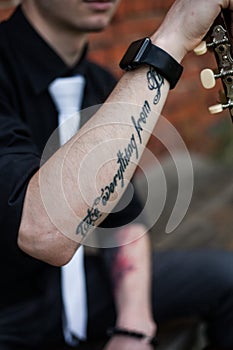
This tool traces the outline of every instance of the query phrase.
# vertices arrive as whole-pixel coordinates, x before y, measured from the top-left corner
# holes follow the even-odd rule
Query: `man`
[[[116,227],[118,249],[106,251],[112,286],[108,286],[103,274],[104,268],[87,260],[88,325],[87,338],[91,339],[105,334],[107,327],[118,325],[105,349],[151,349],[151,341],[157,329],[152,313],[150,293],[150,261],[148,237],[143,222],[137,219],[140,209],[136,199],[122,211],[105,219],[125,190],[125,184],[131,177],[152,131],[170,88],[179,79],[180,62],[186,53],[195,47],[207,31],[222,6],[233,7],[232,1],[177,1],[158,30],[151,38],[152,42],[169,53],[162,53],[176,69],[168,75],[165,67],[158,68],[160,75],[152,64],[143,64],[135,70],[124,75],[107,101],[81,129],[40,167],[41,155],[51,134],[57,128],[58,108],[54,99],[52,87],[57,78],[79,76],[84,77],[84,99],[81,107],[86,107],[104,102],[116,82],[106,71],[86,60],[85,55],[88,32],[100,30],[107,26],[117,6],[120,1],[56,0],[25,0],[10,20],[0,26],[0,39],[1,55],[0,62],[1,182],[1,255],[2,277],[0,320],[0,349],[55,348],[63,347],[66,323],[66,310],[61,289],[60,266],[72,261],[78,246],[96,234],[95,227],[103,222],[102,229]],[[156,279],[163,277],[158,292],[158,301],[154,298],[156,320],[197,313],[208,322],[210,340],[218,346],[229,348],[233,347],[233,340],[229,328],[232,323],[232,278],[221,273],[225,266],[233,266],[231,254],[219,253],[218,258],[206,254],[166,256],[167,265],[161,263]],[[167,281],[162,268],[172,267],[171,274],[182,266],[184,257],[188,275]],[[188,278],[193,279],[193,284],[184,289],[185,295],[193,294],[182,309],[183,297],[176,295],[175,290],[185,286]],[[215,265],[222,267],[216,277],[208,276],[209,269],[203,269],[206,260],[213,270]],[[148,85],[151,77],[160,83],[160,94]],[[119,155],[127,144],[132,149],[127,159]],[[73,337],[65,340],[71,346],[78,346],[79,341]],[[147,118],[142,123],[137,116],[146,108]],[[203,271],[203,279],[194,279],[197,267]],[[170,291],[168,300],[161,300],[167,287]],[[105,191],[106,187],[112,188],[107,197]],[[207,287],[205,283],[207,276],[211,277]],[[62,144],[56,134],[55,142]],[[176,30],[170,33],[171,24]],[[212,295],[213,287],[217,291]]]

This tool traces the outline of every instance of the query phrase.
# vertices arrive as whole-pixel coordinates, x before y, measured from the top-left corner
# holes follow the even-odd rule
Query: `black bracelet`
[[[126,71],[133,70],[145,64],[155,68],[155,70],[165,78],[170,84],[170,89],[173,89],[176,85],[182,74],[183,68],[169,53],[165,51],[161,48],[153,44],[152,43],[150,38],[144,38],[133,42],[131,44],[120,62],[120,67]]]
[[[127,336],[135,338],[139,340],[143,340],[148,344],[150,344],[157,347],[158,343],[157,337],[151,337],[144,334],[140,332],[134,331],[116,327],[112,327],[114,328],[109,328],[107,331],[107,335],[108,337],[112,337],[114,335],[118,335]]]

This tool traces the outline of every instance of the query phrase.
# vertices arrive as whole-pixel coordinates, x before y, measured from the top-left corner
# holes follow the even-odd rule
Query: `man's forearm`
[[[67,246],[67,256],[63,253],[53,254],[61,249],[64,244],[69,246],[69,240],[61,236],[62,245],[60,247],[58,237],[60,232],[74,241],[81,241],[106,217],[106,213],[110,212],[126,188],[125,184],[132,176],[155,125],[167,95],[169,88],[168,83],[152,69],[144,67],[134,72],[125,74],[108,100],[90,121],[65,145],[41,167],[40,171],[32,179],[26,196],[19,236],[19,244],[21,248],[34,257],[41,259],[41,252],[46,251],[42,259],[50,263],[59,264],[65,263],[71,258],[70,251]],[[159,88],[151,89],[151,78],[159,83]],[[33,204],[34,200],[40,208],[40,218]],[[124,149],[128,150],[127,162],[124,156]],[[74,242],[70,241],[73,253]],[[110,192],[106,194],[106,187],[110,188]],[[35,242],[32,246],[30,241]]]
[[[145,234],[146,228],[142,225],[135,224],[119,230],[118,236],[124,240],[127,236],[129,241],[131,237],[140,237],[128,244],[118,247],[112,257],[112,268],[111,268],[114,292],[117,311],[117,326],[130,330],[134,330],[139,331],[149,336],[153,336],[156,330],[156,327],[152,316],[151,293],[151,251],[149,238],[148,234]]]

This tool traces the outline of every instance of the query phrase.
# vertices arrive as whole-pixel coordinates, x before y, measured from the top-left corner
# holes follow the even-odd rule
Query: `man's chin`
[[[109,24],[110,20],[107,20],[103,21],[98,21],[100,22],[96,21],[91,23],[90,21],[83,29],[83,31],[89,32],[90,33],[92,32],[97,33],[103,31]]]

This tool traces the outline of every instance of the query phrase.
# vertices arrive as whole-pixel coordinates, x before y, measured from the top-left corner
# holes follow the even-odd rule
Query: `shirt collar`
[[[39,35],[27,20],[22,11],[20,5],[8,22],[10,26],[8,33],[10,37],[12,44],[15,48],[17,57],[22,60],[24,66],[26,67],[25,72],[34,91],[37,94],[47,89],[49,84],[58,77],[63,76],[67,76],[75,74],[80,74],[85,75],[86,67],[86,59],[87,45],[84,50],[81,59],[71,68],[65,64],[65,63],[49,45]]]

